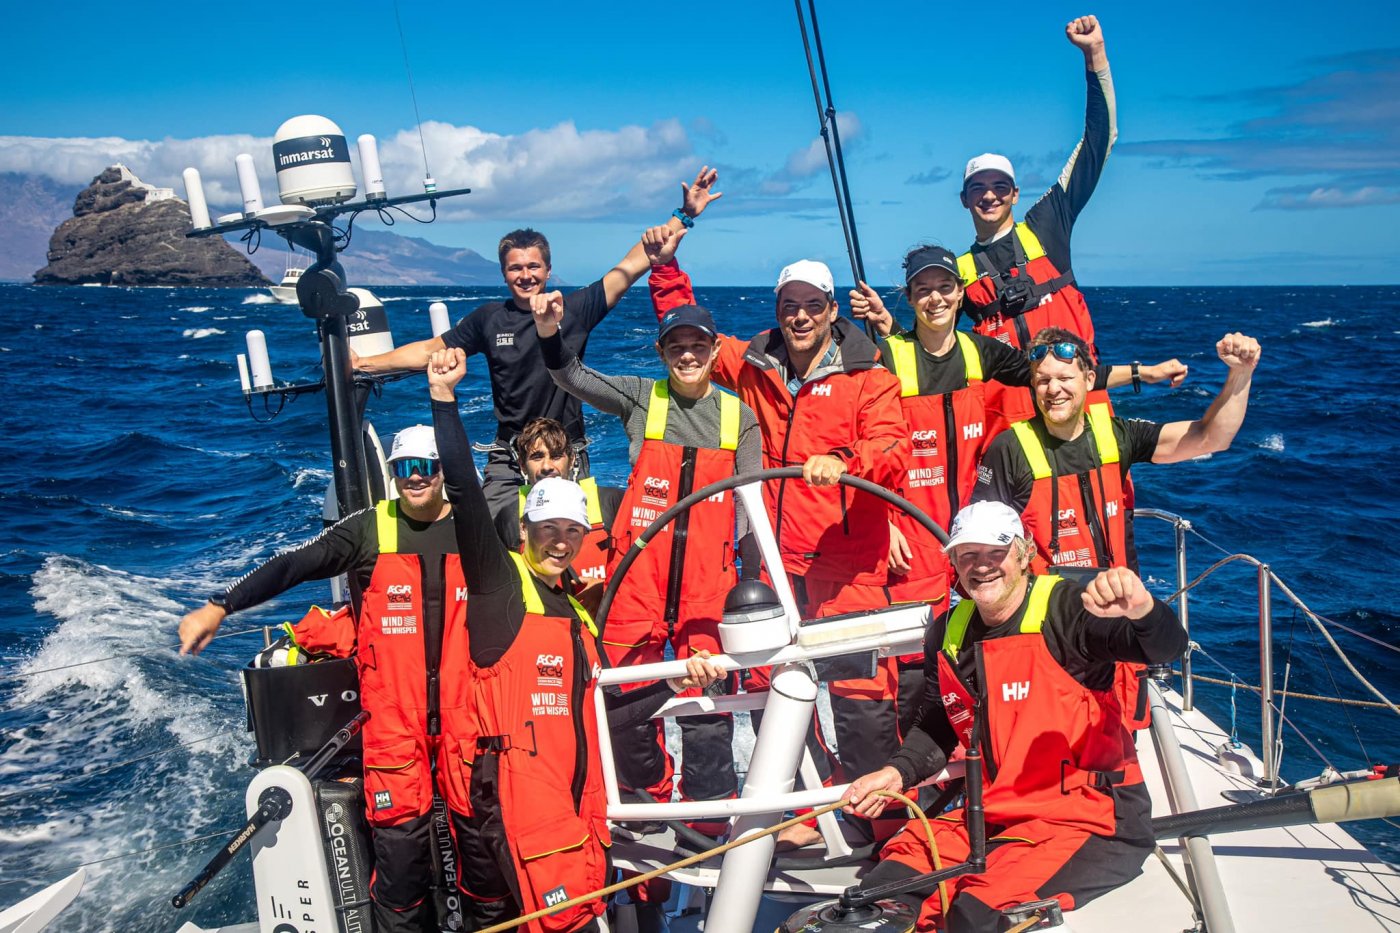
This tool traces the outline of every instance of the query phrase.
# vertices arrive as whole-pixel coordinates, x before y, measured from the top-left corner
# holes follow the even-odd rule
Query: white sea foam
[[[1316,321],[1304,322],[1299,326],[1317,328],[1328,327],[1332,326],[1337,322],[1330,317],[1325,319]]]
[[[227,332],[221,329],[209,327],[210,328],[196,328],[184,330],[182,336],[193,339],[200,339],[211,336],[218,335],[223,335]]]
[[[180,310],[193,313],[204,313],[212,310],[212,306],[189,306],[187,307],[182,307]]]
[[[1271,451],[1281,452],[1285,450],[1285,445],[1283,436],[1277,432],[1269,435],[1262,441],[1260,446]]]
[[[293,489],[299,489],[308,484],[314,484],[323,488],[331,481],[333,475],[331,471],[319,468],[308,467],[296,470],[293,476]]]
[[[47,558],[31,580],[36,616],[56,622],[34,655],[13,669],[25,683],[14,696],[11,716],[27,724],[11,731],[1,770],[7,791],[25,793],[25,806],[0,831],[0,870],[41,876],[69,871],[73,865],[135,852],[214,830],[241,817],[240,770],[250,748],[229,681],[192,661],[172,683],[169,647],[182,606],[164,594],[174,581],[136,575],[67,556]],[[144,928],[162,896],[182,884],[191,864],[182,856],[125,858],[91,866],[85,895],[64,918],[75,930],[122,930]],[[82,807],[75,807],[61,791],[71,786],[83,789]],[[131,654],[141,655],[56,670],[82,661]],[[136,764],[127,763],[153,752],[159,753]],[[180,744],[217,736],[182,748]]]
[[[255,293],[244,298],[241,304],[248,305],[260,305],[276,303],[276,299],[270,294],[266,293]]]

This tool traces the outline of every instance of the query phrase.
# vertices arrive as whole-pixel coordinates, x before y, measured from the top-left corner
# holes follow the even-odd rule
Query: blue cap
[[[713,338],[718,335],[717,327],[710,312],[703,307],[696,305],[684,305],[669,310],[660,320],[657,341],[661,342],[669,331],[679,326],[689,326],[698,328]]]

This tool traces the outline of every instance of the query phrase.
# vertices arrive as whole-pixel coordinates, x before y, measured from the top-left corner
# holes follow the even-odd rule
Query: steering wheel
[[[798,466],[765,469],[751,474],[733,476],[717,481],[691,493],[657,516],[632,544],[609,578],[596,615],[596,624],[602,631],[616,592],[630,568],[642,551],[661,529],[698,503],[722,492],[753,483],[774,480],[801,479],[803,470]],[[843,473],[839,478],[839,483],[872,495],[898,508],[913,519],[945,546],[949,540],[946,532],[924,512],[911,502],[886,488],[867,480]],[[769,568],[770,574],[777,570],[787,573],[784,567]],[[769,525],[766,533],[773,534]]]

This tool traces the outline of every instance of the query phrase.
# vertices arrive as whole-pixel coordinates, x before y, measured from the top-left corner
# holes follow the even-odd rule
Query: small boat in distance
[[[294,305],[298,303],[296,292],[296,285],[305,268],[293,265],[296,260],[297,253],[288,253],[288,264],[283,276],[278,285],[269,286],[269,292],[278,303]]]

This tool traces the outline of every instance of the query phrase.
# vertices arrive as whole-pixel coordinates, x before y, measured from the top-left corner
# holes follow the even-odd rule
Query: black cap
[[[904,267],[907,286],[915,276],[929,268],[938,268],[946,270],[957,278],[961,279],[956,258],[951,251],[939,246],[923,246],[912,251],[904,258]]]
[[[717,328],[710,312],[703,307],[696,305],[683,305],[667,311],[660,321],[657,339],[659,343],[670,330],[682,326],[690,326],[698,328],[713,338],[718,334]]]

